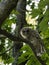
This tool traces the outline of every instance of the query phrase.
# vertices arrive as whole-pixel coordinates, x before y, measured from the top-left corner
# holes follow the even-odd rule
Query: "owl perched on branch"
[[[42,55],[45,51],[46,52],[44,47],[43,42],[40,37],[38,32],[28,27],[23,27],[20,32],[21,36],[25,39],[29,40],[33,45],[35,49],[36,54],[38,55],[36,56],[41,56],[41,53]]]

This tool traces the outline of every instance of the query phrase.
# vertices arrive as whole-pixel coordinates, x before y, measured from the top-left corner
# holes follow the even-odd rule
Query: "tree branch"
[[[13,41],[18,41],[19,40],[20,42],[19,38],[14,35],[13,35],[5,30],[0,29],[0,34],[1,34],[7,37]]]
[[[23,37],[17,37],[11,34],[4,30],[0,29],[0,34],[3,34],[4,35],[13,41],[17,41],[16,42],[18,41],[27,43],[31,48],[39,62],[43,65],[46,65],[46,63],[38,56],[37,55],[34,48],[33,44],[28,40],[26,39],[21,38]]]
[[[0,28],[6,18],[8,17],[12,10],[16,7],[18,0],[5,0],[1,2],[0,3]]]

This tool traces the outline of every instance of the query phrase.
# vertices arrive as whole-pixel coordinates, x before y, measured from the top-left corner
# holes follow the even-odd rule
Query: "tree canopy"
[[[13,63],[10,65],[49,65],[49,0],[0,0],[0,59],[1,63],[3,60],[4,64],[8,64]],[[31,40],[25,39],[20,35],[20,32],[23,27],[29,27],[33,30],[39,31],[38,32],[39,34],[42,41],[43,41],[44,47],[46,51],[45,53],[44,53],[40,56],[38,56],[36,55],[34,47],[30,41]]]

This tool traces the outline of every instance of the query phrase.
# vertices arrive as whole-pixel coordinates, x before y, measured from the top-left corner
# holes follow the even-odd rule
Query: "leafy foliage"
[[[27,5],[29,5],[31,9],[31,11],[26,11],[29,12],[29,14],[32,18],[36,18],[37,16],[39,17],[36,20],[38,21],[38,25],[36,26],[37,29],[40,32],[39,34],[41,35],[41,38],[43,38],[44,44],[45,45],[46,53],[45,53],[41,56],[41,59],[45,61],[46,64],[49,65],[49,0],[40,0],[39,3],[37,4],[38,7],[35,6],[35,2],[32,2],[32,0],[29,0],[27,1]],[[28,45],[25,45],[20,49],[20,52],[22,52],[22,54],[19,56],[19,58],[18,58],[18,64],[20,64],[24,62],[28,65],[41,65],[37,59],[37,58],[35,58],[34,54],[31,49]],[[12,50],[9,50],[8,53],[7,52],[5,52],[8,48],[10,48],[13,44],[12,41],[7,38],[3,36],[2,38],[0,38],[0,55],[6,65],[7,62],[8,64],[10,63],[13,62],[14,59],[13,59],[13,57],[12,57]],[[3,23],[1,28],[4,29],[11,33],[11,26],[13,22],[15,25],[17,21],[16,14],[19,14],[19,12],[15,11],[14,9],[11,13],[9,17],[6,19],[5,22]],[[9,42],[5,42],[5,40]],[[4,54],[1,53],[5,52]],[[31,26],[34,27],[32,25]],[[6,46],[6,44],[8,45]],[[15,32],[12,32],[15,33]],[[1,1],[1,0],[0,0]],[[32,3],[32,4],[31,3]],[[31,4],[31,5],[30,4]],[[2,55],[1,54],[2,54]]]
[[[18,59],[18,64],[22,64],[20,63],[24,62],[28,65],[34,65],[32,64],[36,65],[39,64],[40,65],[40,64],[36,58],[35,59],[34,52],[33,54],[31,47],[30,49],[29,45],[25,45],[21,48],[20,52],[24,52],[22,54]]]

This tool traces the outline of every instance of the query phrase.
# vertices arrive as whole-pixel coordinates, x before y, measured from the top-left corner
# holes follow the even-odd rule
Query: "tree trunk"
[[[15,33],[15,34],[18,38],[20,34],[19,35],[21,28],[25,25],[26,25],[25,15],[26,7],[26,0],[19,0],[17,5],[16,9],[19,13],[17,16],[16,28]],[[13,57],[15,58],[15,62],[11,65],[17,65],[17,60],[20,54],[21,56],[21,53],[19,51],[22,46],[23,46],[22,42],[17,41],[19,42],[14,42],[15,47],[13,49]],[[24,64],[25,63],[21,64],[24,65]]]

